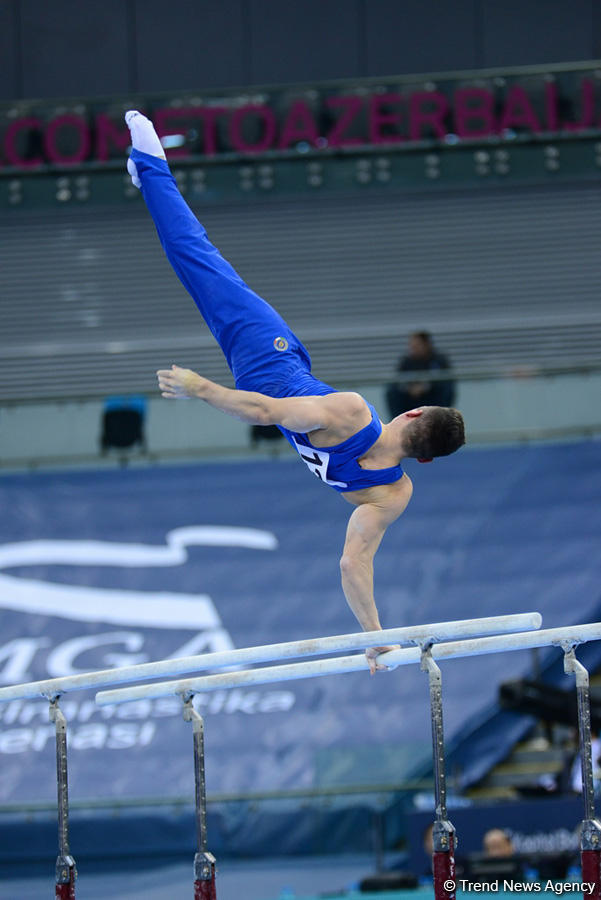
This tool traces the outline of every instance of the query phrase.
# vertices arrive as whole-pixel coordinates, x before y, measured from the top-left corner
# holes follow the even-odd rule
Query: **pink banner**
[[[585,76],[571,89],[568,118],[565,114],[566,94],[551,77],[545,81],[541,76],[537,83],[485,86],[455,86],[448,80],[444,93],[439,87],[409,91],[398,85],[396,92],[365,88],[359,93],[325,95],[316,88],[308,100],[286,94],[270,103],[253,102],[170,107],[160,106],[144,109],[153,119],[160,137],[172,139],[166,142],[169,157],[212,157],[231,152],[244,156],[290,150],[302,144],[314,150],[364,146],[396,145],[425,140],[444,141],[451,135],[462,140],[477,140],[517,132],[528,135],[563,132],[575,133],[601,127],[601,109],[594,80]],[[129,145],[129,133],[120,117],[105,110],[83,114],[65,113],[48,118],[42,114],[4,119],[4,129],[0,119],[0,167],[34,168],[45,165],[74,166],[86,162],[104,162],[122,157]]]

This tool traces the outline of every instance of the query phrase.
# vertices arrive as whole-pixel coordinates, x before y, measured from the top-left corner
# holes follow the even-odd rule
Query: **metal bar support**
[[[75,900],[75,882],[77,877],[76,864],[69,847],[68,816],[69,812],[68,793],[67,738],[67,722],[59,706],[59,696],[50,697],[49,718],[55,724],[57,776],[58,822],[58,835],[59,853],[56,861],[55,896],[58,900]]]
[[[215,858],[207,849],[206,796],[206,787],[204,745],[204,724],[203,719],[193,706],[193,696],[183,696],[183,717],[185,721],[192,723],[193,732],[195,787],[195,808],[198,848],[194,860],[194,900],[216,900],[215,868],[216,862]]]
[[[432,856],[434,891],[435,900],[455,900],[456,885],[455,880],[455,864],[454,853],[456,845],[456,835],[454,827],[447,817],[446,798],[446,782],[444,752],[443,714],[442,701],[442,678],[440,668],[431,656],[431,643],[422,646],[421,661],[421,669],[428,674],[429,683],[435,790],[435,809],[436,817],[433,827],[433,852]]]
[[[595,810],[591,731],[589,678],[588,671],[576,658],[574,646],[569,642],[563,645],[564,655],[564,671],[575,676],[576,682],[578,713],[578,726],[583,790],[584,818],[581,825],[581,851],[582,881],[594,885],[589,895],[597,900],[601,900],[601,822],[595,817]]]

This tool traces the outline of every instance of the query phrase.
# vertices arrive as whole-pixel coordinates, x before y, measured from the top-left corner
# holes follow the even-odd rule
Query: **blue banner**
[[[4,476],[0,484],[0,500],[5,514],[0,525],[0,683],[9,684],[214,650],[299,639],[359,630],[340,589],[338,564],[350,507],[293,461]],[[401,520],[391,527],[376,558],[376,597],[385,627],[540,609],[547,627],[582,620],[596,607],[601,561],[587,550],[601,530],[601,485],[597,443],[523,449],[471,451],[414,470],[415,497]],[[396,783],[431,754],[427,682],[417,666],[372,678],[366,673],[221,691],[196,698],[197,707],[206,715],[207,780],[209,793],[287,789],[325,785]],[[190,795],[193,779],[191,734],[176,698],[97,709],[91,691],[66,695],[61,703],[69,724],[71,799]],[[53,728],[48,720],[48,703],[41,701],[0,704],[0,803],[15,803],[55,799]],[[463,725],[495,697],[499,681],[529,672],[529,654],[516,653],[456,661],[444,667],[446,737],[460,736]]]

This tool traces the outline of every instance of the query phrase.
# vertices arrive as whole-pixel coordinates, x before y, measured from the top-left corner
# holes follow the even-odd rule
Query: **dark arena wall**
[[[43,0],[5,0],[0,6],[0,99],[101,95],[120,92],[163,91],[386,75],[592,59],[601,55],[600,9],[595,0],[548,0],[543,9],[536,0],[462,0],[451,5],[431,0],[345,0],[306,0],[302,3],[282,3],[277,0],[223,0],[200,3],[174,0],[167,6],[159,0],[122,0],[80,4],[72,0],[58,0],[50,5]]]

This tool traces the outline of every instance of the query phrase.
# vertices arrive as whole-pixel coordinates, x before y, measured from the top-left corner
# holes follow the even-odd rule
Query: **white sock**
[[[165,154],[162,145],[151,121],[139,112],[135,110],[131,110],[125,113],[125,120],[131,134],[132,142],[133,147],[145,153],[165,159]]]
[[[127,170],[131,177],[133,183],[136,188],[141,188],[141,183],[140,179],[138,175],[137,167],[132,158],[128,158],[127,163]]]

